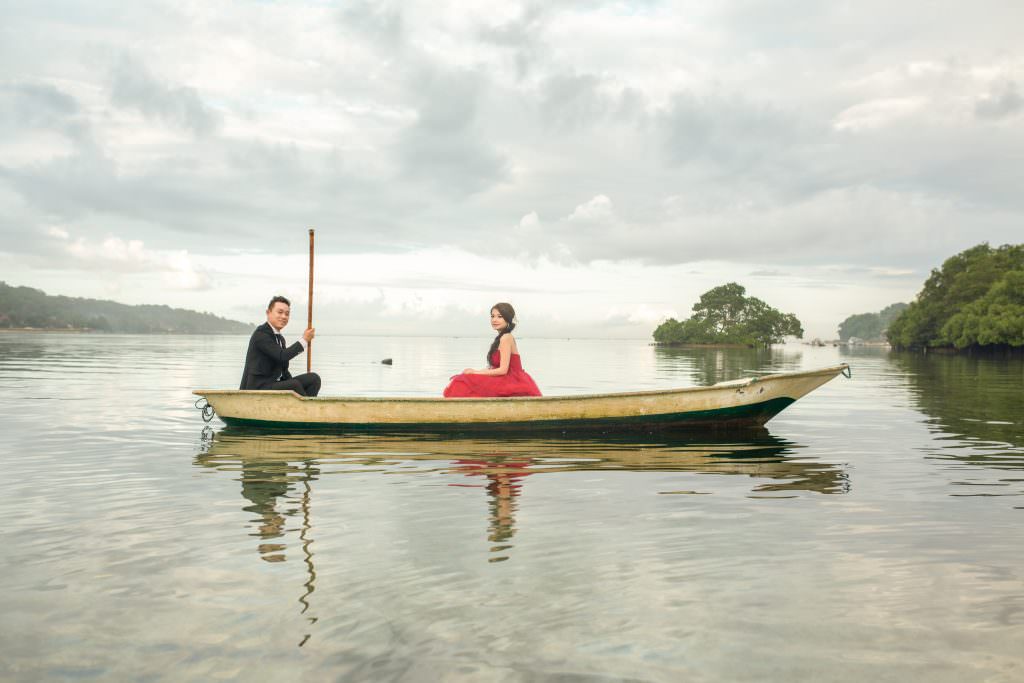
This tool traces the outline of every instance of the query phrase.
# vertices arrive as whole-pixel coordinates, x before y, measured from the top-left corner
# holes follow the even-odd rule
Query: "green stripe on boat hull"
[[[679,429],[705,429],[761,426],[796,400],[788,397],[780,397],[763,402],[742,406],[690,412],[608,418],[560,420],[536,420],[516,422],[404,423],[333,423],[270,421],[218,416],[229,426],[314,430],[372,431],[380,432],[403,431],[428,432],[480,432],[597,431],[619,430],[644,431]]]

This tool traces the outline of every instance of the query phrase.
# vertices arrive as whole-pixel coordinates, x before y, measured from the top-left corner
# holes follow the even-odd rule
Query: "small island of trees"
[[[914,302],[888,325],[887,337],[893,348],[924,350],[931,348],[974,349],[1024,349],[1024,245],[1004,245],[995,249],[983,242],[946,260],[939,269],[934,269]]]
[[[716,287],[704,293],[693,307],[693,316],[680,322],[671,317],[659,325],[652,334],[656,343],[666,345],[722,345],[756,347],[767,347],[780,342],[787,336],[803,337],[803,329],[799,320],[792,314],[784,314],[756,297],[747,297],[745,287],[733,282]]]

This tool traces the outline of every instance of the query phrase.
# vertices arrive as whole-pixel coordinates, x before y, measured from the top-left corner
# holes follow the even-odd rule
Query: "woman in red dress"
[[[515,326],[515,311],[509,303],[496,303],[491,310],[491,325],[498,333],[487,354],[488,367],[483,369],[466,369],[460,374],[453,377],[443,393],[445,398],[481,397],[541,396],[541,392],[532,378],[523,370],[515,339],[511,333]]]

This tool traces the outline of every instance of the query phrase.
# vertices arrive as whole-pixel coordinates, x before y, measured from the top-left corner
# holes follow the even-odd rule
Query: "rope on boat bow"
[[[849,365],[845,365],[841,371],[842,375],[849,379],[852,378],[852,371]]]
[[[209,403],[205,397],[201,397],[195,401],[194,405],[196,409],[200,410],[204,422],[210,422],[213,418],[215,414],[213,406],[209,404]]]

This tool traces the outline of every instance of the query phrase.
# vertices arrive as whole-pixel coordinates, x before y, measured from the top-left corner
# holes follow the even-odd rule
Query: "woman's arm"
[[[498,349],[500,356],[499,366],[496,368],[490,368],[478,370],[466,370],[464,374],[477,374],[491,376],[502,376],[508,373],[512,352],[512,348],[513,342],[511,334],[504,334],[501,338]]]

